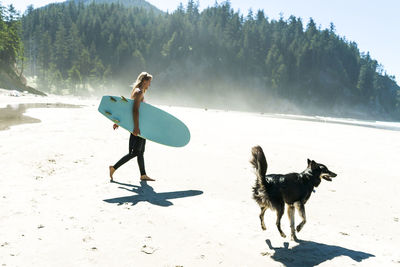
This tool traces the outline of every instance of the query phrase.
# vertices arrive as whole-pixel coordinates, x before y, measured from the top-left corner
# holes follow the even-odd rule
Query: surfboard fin
[[[121,100],[125,102],[129,102],[128,101],[124,96],[121,96]]]
[[[114,102],[116,102],[118,101],[114,98],[110,96],[110,100]]]

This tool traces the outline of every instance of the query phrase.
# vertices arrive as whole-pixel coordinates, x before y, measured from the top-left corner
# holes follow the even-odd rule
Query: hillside
[[[15,69],[9,66],[1,66],[0,69],[0,88],[11,90],[15,90],[23,92],[26,91],[33,94],[46,96],[46,94],[34,88],[27,85],[26,83],[26,79],[24,76],[20,76]]]

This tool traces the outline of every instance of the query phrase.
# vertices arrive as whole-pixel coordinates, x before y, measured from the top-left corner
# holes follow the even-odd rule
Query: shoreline
[[[195,109],[218,113],[223,112],[227,112],[241,114],[249,114],[257,116],[279,119],[305,121],[355,126],[395,131],[400,131],[400,122],[394,121],[366,120],[343,117],[327,117],[315,115],[300,115],[292,114],[270,113],[243,111],[220,109],[212,109],[197,107],[175,106],[158,104],[154,105],[163,109],[175,108],[176,109]],[[74,107],[81,108],[85,106],[85,104],[94,106],[99,103],[95,103],[101,99],[97,97],[83,99],[78,97],[66,96],[60,96],[56,95],[43,97],[34,95],[33,100],[31,95],[22,95],[17,97],[13,96],[6,96],[0,94],[0,112],[9,112],[13,110],[23,116],[27,109],[36,108],[72,108]],[[37,118],[25,117],[16,124],[39,122]],[[5,124],[4,117],[0,115],[0,123]],[[83,103],[79,105],[70,103],[83,102]],[[5,130],[4,126],[0,126],[0,130]],[[4,100],[14,100],[12,101],[4,102]],[[20,109],[24,109],[22,113]]]

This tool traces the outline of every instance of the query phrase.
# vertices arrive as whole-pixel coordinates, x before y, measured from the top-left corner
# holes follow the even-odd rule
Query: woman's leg
[[[138,154],[137,159],[138,164],[140,171],[141,176],[146,175],[145,169],[143,152],[142,152]]]
[[[144,158],[144,154],[145,148],[146,140],[142,138],[139,138],[137,143],[137,147],[139,150],[138,157],[137,159],[141,175],[141,178],[139,178],[143,181],[155,181],[155,180],[147,176],[145,170]]]
[[[117,169],[124,164],[133,158],[137,156],[137,160],[141,176],[141,180],[153,181],[155,180],[147,176],[145,170],[144,157],[144,153],[146,140],[140,137],[132,135],[131,133],[129,143],[129,153],[120,159],[114,166],[110,166],[110,173],[111,181],[113,180],[112,175],[116,169]]]
[[[113,166],[115,170],[117,169],[124,164],[136,156],[137,156],[137,152],[134,152],[133,150],[135,143],[135,136],[132,134],[130,134],[129,145],[129,153],[123,157]]]
[[[115,170],[116,170],[121,166],[136,156],[138,154],[130,153],[124,156],[113,166]]]
[[[133,134],[130,134],[129,145],[129,153],[123,157],[114,165],[113,166],[109,166],[110,174],[110,181],[113,181],[113,174],[116,170],[117,169],[128,161],[136,156],[133,152],[134,142],[135,144],[135,142]]]

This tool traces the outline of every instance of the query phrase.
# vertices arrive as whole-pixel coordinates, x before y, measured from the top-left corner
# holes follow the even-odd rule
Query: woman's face
[[[149,87],[151,83],[151,79],[147,80],[146,79],[143,83],[143,87],[144,89],[148,89],[148,87]]]

